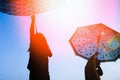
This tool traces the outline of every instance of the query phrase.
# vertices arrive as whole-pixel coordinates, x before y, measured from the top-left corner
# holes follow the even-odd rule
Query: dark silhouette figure
[[[91,57],[88,61],[85,67],[85,80],[100,80],[100,76],[104,75],[103,74],[103,72],[100,66],[100,62],[96,57],[96,55],[97,53]]]
[[[34,29],[35,27],[35,17],[34,15],[30,18],[32,18],[32,21],[30,29],[30,44],[29,53],[30,51],[29,57],[30,55],[29,60],[29,62],[27,68],[29,69],[30,73],[29,80],[50,80],[49,72],[48,67],[49,69],[48,64],[48,57],[51,57],[52,55],[51,51],[50,50],[46,40],[43,34],[41,33],[35,33]]]

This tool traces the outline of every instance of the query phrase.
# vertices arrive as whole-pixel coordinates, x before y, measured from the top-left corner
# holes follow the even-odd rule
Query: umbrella
[[[19,16],[28,16],[35,15],[36,14],[45,12],[50,10],[64,3],[65,0],[0,0],[0,12],[12,15]],[[36,30],[37,32],[37,28],[35,23]]]
[[[80,27],[78,27],[74,34],[72,36],[69,41],[76,55],[77,55],[86,59],[88,59],[92,56],[97,52],[98,52],[97,58],[102,62],[103,60],[103,62],[108,61],[115,61],[118,57],[118,56],[120,53],[120,34],[116,31],[112,29],[101,23],[100,24],[96,24]]]
[[[40,13],[50,10],[56,7],[57,6],[61,5],[65,0],[0,0],[0,12],[6,13],[12,15],[23,16],[27,16]]]
[[[118,48],[120,44],[120,34],[118,34],[114,36],[109,39],[107,43],[107,49],[110,50],[114,50]]]

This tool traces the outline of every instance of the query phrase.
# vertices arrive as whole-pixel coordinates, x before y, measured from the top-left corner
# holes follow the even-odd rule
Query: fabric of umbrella
[[[120,44],[120,34],[118,34],[112,37],[108,40],[107,45],[108,50],[114,50],[118,48]]]
[[[79,27],[70,39],[69,41],[72,47],[75,52],[75,54],[82,57],[86,59],[89,59],[93,54],[94,56],[95,52],[98,52],[97,58],[102,62],[103,60],[103,62],[106,61],[115,61],[118,57],[118,56],[120,53],[120,34],[116,31],[110,28],[105,25],[100,23],[100,24],[89,25],[87,26]]]
[[[66,0],[0,0],[0,12],[6,13],[12,15],[23,16],[27,16],[40,13],[51,10],[52,9],[62,4],[64,4],[62,3]]]
[[[0,12],[12,15],[19,16],[29,16],[45,12],[50,10],[64,3],[66,1],[64,0],[0,0]],[[37,28],[35,23],[36,30],[37,32]]]

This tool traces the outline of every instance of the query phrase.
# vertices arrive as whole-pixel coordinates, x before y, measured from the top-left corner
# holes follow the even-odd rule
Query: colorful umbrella
[[[0,12],[6,13],[12,15],[23,16],[27,16],[40,13],[50,10],[56,7],[57,6],[61,5],[65,0],[0,0]]]
[[[0,12],[12,15],[19,16],[29,16],[44,12],[45,12],[54,8],[64,3],[65,0],[0,0]],[[37,28],[35,23],[36,30],[37,32]]]
[[[118,56],[120,53],[120,34],[116,31],[110,28],[105,25],[100,23],[101,24],[87,25],[89,26],[79,27],[70,39],[69,41],[72,47],[75,52],[75,54],[82,57],[86,59],[88,59],[97,52],[98,52],[97,58],[101,61],[115,61],[118,57]]]

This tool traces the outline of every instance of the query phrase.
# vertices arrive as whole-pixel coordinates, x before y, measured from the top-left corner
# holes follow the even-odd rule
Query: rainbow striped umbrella
[[[100,23],[101,24],[87,25],[89,26],[78,27],[78,28],[72,36],[69,41],[76,55],[77,55],[86,59],[88,59],[97,52],[98,52],[97,58],[102,62],[103,60],[103,62],[108,61],[113,61],[117,60],[118,57],[120,53],[120,34],[116,31],[110,28],[105,25]]]

